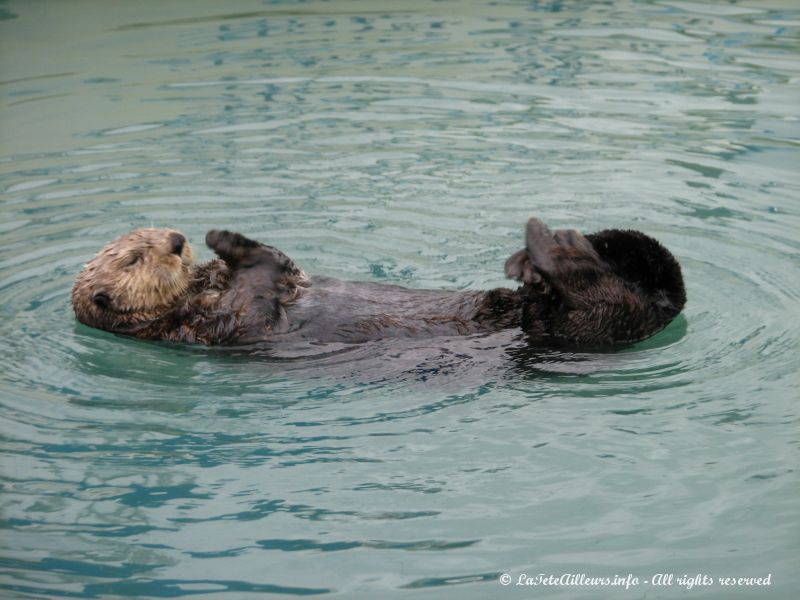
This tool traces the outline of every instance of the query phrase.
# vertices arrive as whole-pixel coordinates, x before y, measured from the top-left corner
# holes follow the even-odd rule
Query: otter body
[[[140,229],[112,241],[84,268],[73,287],[72,304],[78,320],[90,326],[141,338],[213,345],[238,345],[303,341],[355,343],[387,338],[465,335],[514,328],[523,329],[531,345],[616,345],[640,341],[664,328],[684,308],[685,296],[680,267],[670,253],[656,241],[639,232],[611,230],[585,236],[573,230],[550,231],[540,220],[530,219],[526,232],[526,247],[508,258],[505,275],[522,283],[516,290],[501,288],[485,291],[414,290],[392,285],[343,281],[328,277],[309,277],[279,250],[228,231],[209,231],[205,241],[220,257],[202,265],[193,265],[191,248],[180,232],[164,229]]]
[[[399,286],[364,282],[344,281],[329,277],[311,277],[311,285],[298,301],[288,309],[289,323],[288,330],[275,337],[275,341],[292,340],[310,340],[346,342],[360,342],[392,337],[427,337],[468,334],[498,330],[514,326],[519,322],[519,307],[515,310],[495,310],[499,297],[506,296],[518,304],[517,295],[510,290],[474,291],[458,292],[434,290],[410,289]]]

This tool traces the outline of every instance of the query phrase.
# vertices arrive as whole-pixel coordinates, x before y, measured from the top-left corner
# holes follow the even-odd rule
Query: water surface
[[[303,595],[374,598],[794,597],[798,584],[798,304],[800,12],[792,2],[339,2],[11,2],[0,3],[0,394],[2,554],[0,581],[3,598],[246,598]],[[179,227],[199,247],[208,228],[230,227],[281,248],[311,273],[415,287],[465,289],[503,285],[502,262],[521,245],[523,224],[532,213],[556,227],[641,229],[663,241],[683,264],[690,302],[682,316],[652,340],[615,354],[526,352],[511,335],[327,349],[312,357],[279,359],[124,339],[76,324],[68,302],[71,283],[81,267],[105,242],[137,226]],[[504,573],[613,575],[773,576],[769,588],[653,586],[613,589],[500,585]]]

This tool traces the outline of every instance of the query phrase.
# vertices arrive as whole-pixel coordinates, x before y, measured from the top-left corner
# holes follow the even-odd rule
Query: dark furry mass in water
[[[668,325],[683,309],[686,299],[680,266],[670,252],[654,239],[634,230],[607,230],[585,236],[574,230],[552,230],[534,217],[527,222],[525,246],[505,261],[506,276],[522,283],[517,289],[499,288],[483,291],[420,290],[366,282],[349,282],[321,276],[310,277],[281,251],[233,232],[213,230],[207,233],[206,243],[220,258],[195,266],[190,245],[180,232],[167,229],[138,229],[111,242],[84,267],[72,290],[72,303],[77,319],[88,326],[146,339],[215,345],[239,345],[288,342],[358,342],[394,338],[426,338],[520,329],[531,346],[601,347],[628,344],[648,338]]]

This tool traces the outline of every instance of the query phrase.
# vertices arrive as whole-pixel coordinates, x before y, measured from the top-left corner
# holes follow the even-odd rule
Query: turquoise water
[[[356,598],[794,598],[800,579],[800,537],[797,502],[800,191],[800,12],[794,2],[667,2],[301,2],[0,2],[0,391],[1,475],[0,598],[245,598],[305,596]],[[462,289],[503,285],[502,261],[521,246],[523,222],[533,213],[555,227],[642,229],[670,247],[683,264],[690,302],[682,316],[652,340],[615,354],[526,353],[510,335],[359,346],[300,358],[251,356],[123,339],[75,324],[69,304],[69,287],[82,265],[107,241],[137,226],[180,227],[204,259],[203,234],[212,227],[231,227],[282,248],[310,273],[418,287]],[[632,588],[515,585],[521,574],[640,577]],[[771,577],[769,587],[678,584],[677,577]],[[654,585],[658,573],[675,575],[672,585]]]

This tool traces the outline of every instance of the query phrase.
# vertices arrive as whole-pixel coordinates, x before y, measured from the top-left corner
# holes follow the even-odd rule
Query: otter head
[[[94,258],[87,263],[77,279],[72,292],[72,305],[78,321],[90,326],[113,331],[137,324],[157,317],[173,307],[188,291],[192,278],[193,252],[184,235],[177,231],[168,229],[145,228],[133,231],[120,237],[106,245]]]

